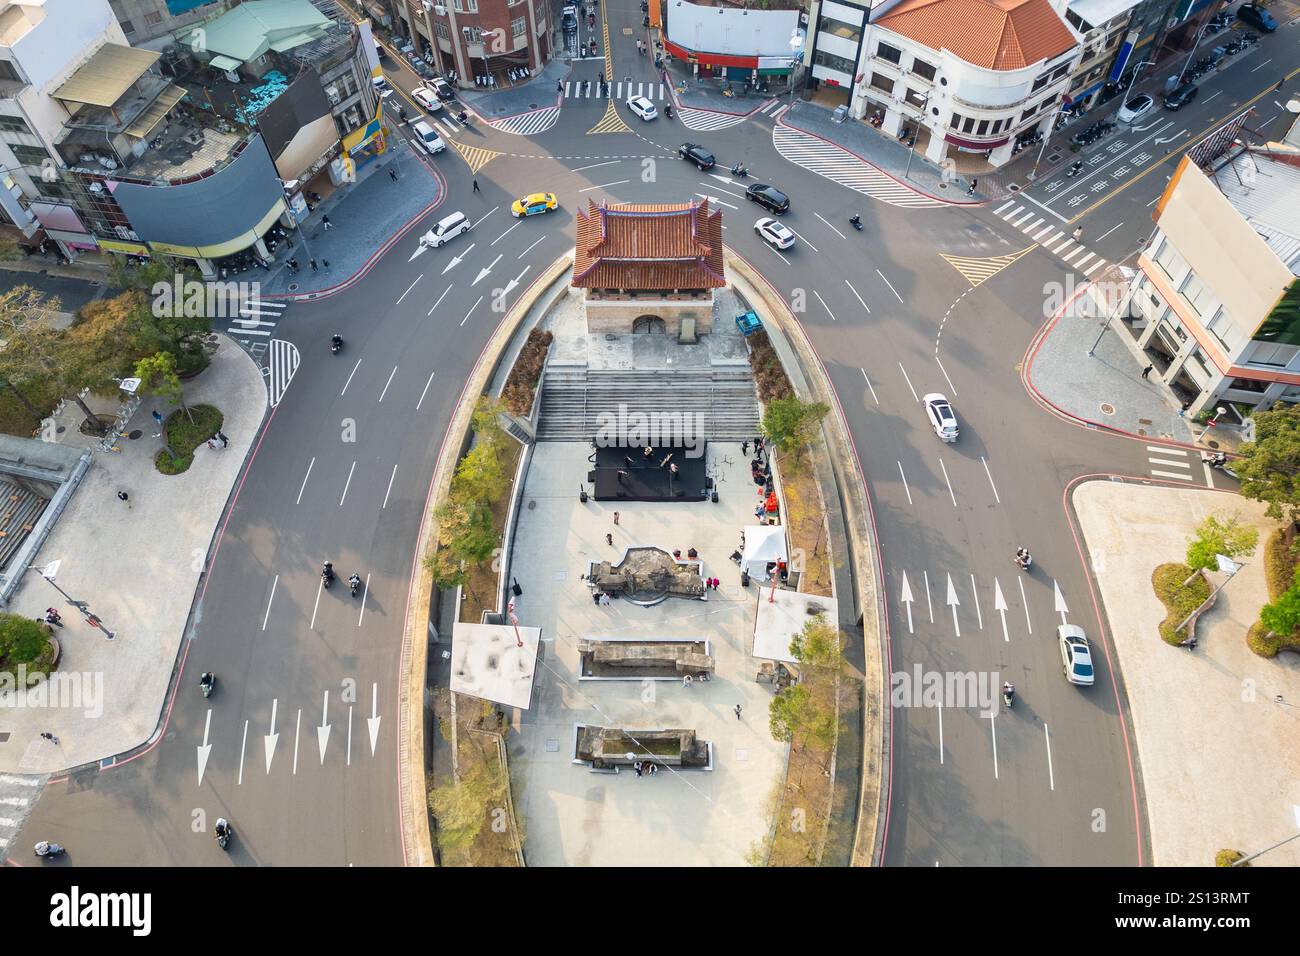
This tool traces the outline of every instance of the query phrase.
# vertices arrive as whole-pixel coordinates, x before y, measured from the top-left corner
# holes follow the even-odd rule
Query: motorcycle
[[[732,166],[730,171],[732,175],[742,178],[746,178],[748,175],[748,171],[747,167],[740,163],[738,163]]]
[[[1203,463],[1222,472],[1235,480],[1238,477],[1234,470],[1228,465],[1228,459],[1225,453],[1202,453],[1201,458]]]
[[[1014,691],[1014,687],[1008,683],[1003,686],[1002,698],[1005,706],[1009,709],[1013,707]]]
[[[850,224],[856,231],[861,231],[863,228],[859,215],[855,215],[848,220]]]
[[[341,336],[336,335],[331,338],[330,350],[334,354],[338,354],[343,346],[343,340]]]
[[[362,583],[360,577],[354,574],[354,575],[350,577],[349,582],[350,592],[352,597],[356,597]]]
[[[321,571],[322,582],[325,589],[329,589],[334,578],[334,573],[331,566],[327,565]]]
[[[1066,173],[1066,178],[1073,178],[1081,174],[1083,163],[1080,161],[1075,161],[1069,168]]]
[[[209,698],[215,686],[215,675],[206,672],[200,679],[199,685],[204,698]]]
[[[665,115],[667,119],[672,119],[673,113],[673,108],[671,104],[667,104],[665,107]]]
[[[227,850],[233,835],[233,827],[223,818],[219,818],[215,826],[215,839],[220,849]]]
[[[34,850],[35,855],[39,857],[48,859],[57,857],[65,853],[66,849],[59,844],[45,841],[40,841],[35,845]]]

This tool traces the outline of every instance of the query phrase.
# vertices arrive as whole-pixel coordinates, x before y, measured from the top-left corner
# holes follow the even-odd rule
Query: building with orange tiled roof
[[[932,162],[941,163],[955,151],[984,154],[994,168],[1011,159],[1017,141],[1041,127],[1049,130],[1082,53],[1080,37],[1048,0],[886,0],[867,15],[861,6],[827,0],[820,4],[812,60],[814,77],[824,83],[846,85],[852,89],[850,111],[857,119],[879,113],[883,131],[897,135],[905,128],[921,128],[918,146]],[[856,38],[856,50],[847,55]],[[853,63],[853,76],[845,71]]]
[[[693,319],[696,334],[711,330],[713,291],[726,285],[723,263],[721,211],[712,210],[708,198],[675,204],[599,204],[589,200],[587,208],[577,212],[576,243],[572,286],[584,290],[588,332],[626,332],[656,330],[679,335],[685,319]]]

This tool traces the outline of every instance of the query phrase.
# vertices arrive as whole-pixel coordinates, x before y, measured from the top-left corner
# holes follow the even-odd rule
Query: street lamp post
[[[1154,64],[1156,61],[1143,61],[1134,68],[1133,76],[1121,102],[1121,107],[1127,102],[1141,70],[1145,66]]]
[[[920,107],[920,117],[917,121],[917,129],[913,130],[909,150],[908,161],[905,170],[905,179],[910,177],[910,167],[915,151],[915,140],[919,131],[919,127],[925,119],[928,106],[928,102],[932,91],[927,91],[924,96],[923,101]]]
[[[1043,142],[1033,168],[1028,178],[1032,181],[1035,180],[1041,161],[1047,146],[1055,131],[1056,119],[1059,115],[1068,111],[1070,107],[1061,107],[1054,111],[1052,119],[1051,128],[1043,137]]]
[[[790,78],[790,109],[793,109],[796,84],[795,80],[797,69],[802,57],[802,50],[805,38],[796,25],[790,37],[790,45],[792,49],[792,54]]]
[[[58,571],[61,561],[57,560],[43,567],[29,567],[27,571],[33,571],[39,574],[57,591],[64,597],[69,606],[74,607],[81,612],[88,623],[102,631],[107,640],[113,640],[116,636],[114,632],[108,629],[98,617],[89,611],[87,602],[74,599],[56,583],[54,576]]]
[[[1210,21],[1208,17],[1203,24],[1192,45],[1187,59],[1184,64],[1178,76],[1178,85],[1181,85],[1182,78],[1198,48],[1200,40],[1203,34]]]
[[[1293,811],[1298,829],[1296,833],[1277,842],[1265,848],[1247,856],[1231,864],[1232,867],[1244,866],[1261,855],[1286,844],[1300,837],[1300,806],[1293,806]]]

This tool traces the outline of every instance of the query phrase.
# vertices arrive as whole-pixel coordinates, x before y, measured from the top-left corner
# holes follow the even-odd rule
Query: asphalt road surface
[[[434,461],[467,375],[501,316],[531,280],[573,244],[573,211],[588,201],[669,202],[706,194],[723,208],[727,244],[754,264],[796,311],[824,360],[845,412],[874,503],[889,623],[887,668],[894,673],[974,674],[1015,683],[1016,707],[895,707],[885,862],[904,865],[1133,865],[1149,859],[1136,752],[1127,722],[1124,688],[1071,522],[1066,489],[1081,474],[1143,474],[1142,445],[1063,423],[1031,401],[1019,366],[1052,291],[1081,278],[988,209],[907,209],[861,195],[786,161],[773,147],[771,114],[717,132],[690,132],[673,119],[644,122],[608,98],[564,97],[559,122],[539,136],[512,135],[477,121],[452,138],[480,168],[473,174],[456,148],[433,158],[450,189],[429,223],[459,208],[475,225],[441,250],[417,251],[421,224],[347,293],[295,307],[276,332],[299,348],[303,363],[265,429],[226,522],[161,739],[146,752],[112,769],[89,769],[47,787],[22,835],[65,843],[76,865],[402,864],[398,822],[396,679],[416,538]],[[569,80],[661,81],[635,46],[641,17],[634,0],[614,0],[599,7],[600,58],[575,62]],[[737,160],[793,197],[785,222],[800,238],[793,250],[777,253],[753,233],[756,210],[725,170]],[[1062,620],[1082,625],[1094,641],[1098,684],[1081,690],[1064,681],[1055,635]],[[1162,178],[1148,175],[1125,190],[1114,239],[1135,248],[1150,230],[1127,211],[1159,194]],[[943,444],[928,425],[919,397],[936,390],[953,400],[963,431],[957,444]],[[508,213],[513,197],[544,189],[560,196],[558,211],[517,222]],[[675,157],[683,141],[699,142],[716,153],[719,167],[704,173]],[[352,599],[343,579],[324,592],[317,572],[327,558],[344,580],[355,569],[364,580],[364,595]],[[975,285],[941,255],[995,261],[991,276]],[[231,818],[238,835],[228,855],[208,835],[217,815]],[[218,689],[205,701],[194,685],[204,669],[218,673]],[[1028,574],[1011,562],[1021,544],[1036,558]],[[334,330],[348,341],[337,357],[326,346]],[[414,77],[396,68],[389,78],[409,90]],[[848,228],[851,213],[862,215],[863,231]]]

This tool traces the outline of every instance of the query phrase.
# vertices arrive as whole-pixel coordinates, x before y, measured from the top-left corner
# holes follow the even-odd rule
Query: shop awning
[[[162,55],[157,52],[115,44],[105,44],[54,93],[55,98],[65,101],[103,107],[112,107],[130,88]]]
[[[145,112],[126,128],[125,132],[129,136],[139,139],[147,138],[172,109],[186,94],[185,90],[172,84],[163,92]]]
[[[209,62],[209,66],[214,69],[228,72],[237,70],[242,64],[242,61],[231,57],[219,54],[212,57]]]

